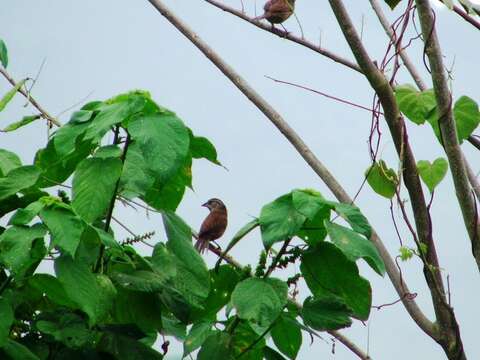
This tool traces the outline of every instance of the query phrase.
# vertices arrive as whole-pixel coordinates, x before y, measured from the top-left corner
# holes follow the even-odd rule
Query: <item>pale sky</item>
[[[196,161],[193,171],[195,192],[188,192],[177,212],[196,229],[207,213],[200,205],[210,197],[220,197],[229,208],[229,228],[219,243],[226,243],[238,229],[259,213],[263,205],[295,188],[316,188],[329,198],[333,197],[319,179],[292,147],[259,111],[206,59],[146,1],[108,0],[64,1],[3,0],[0,15],[0,36],[7,44],[10,54],[9,72],[17,79],[35,76],[42,61],[47,60],[32,94],[51,113],[56,115],[89,95],[88,100],[105,99],[119,93],[138,88],[149,90],[158,103],[175,111],[196,134],[206,136],[216,145],[220,160],[230,171],[203,161]],[[262,31],[199,0],[170,0],[165,2],[263,95],[283,115],[352,196],[357,191],[369,162],[367,140],[370,123],[369,113],[293,88],[273,83],[265,75],[302,84],[369,107],[373,93],[362,76],[311,51]],[[480,358],[478,343],[478,300],[480,293],[479,275],[470,251],[470,247],[449,175],[437,190],[433,208],[434,235],[444,276],[450,276],[452,298],[467,355],[471,360]],[[443,351],[415,325],[401,304],[373,311],[367,327],[356,321],[351,328],[341,331],[376,359],[444,359]],[[469,95],[479,102],[478,31],[450,11],[439,11],[437,26],[447,66],[453,69],[453,96]],[[347,58],[353,59],[326,1],[297,0],[297,12],[307,38]],[[389,215],[389,203],[365,186],[357,202],[394,256],[400,246]],[[354,22],[360,29],[363,21],[363,38],[374,59],[381,59],[386,48],[386,39],[367,1],[345,1]],[[47,133],[44,124],[36,123],[13,134],[0,134],[1,147],[19,153],[26,164],[30,163],[36,150],[46,143]],[[430,128],[409,125],[409,136],[418,160],[433,160],[443,154]],[[433,314],[429,293],[425,285],[419,260],[401,264],[403,273],[420,306],[431,319]],[[306,335],[298,359],[355,359],[354,355],[338,343],[332,355],[330,337],[325,335],[326,342],[317,340],[311,345]],[[143,211],[135,212],[118,204],[115,214],[138,233],[157,230],[156,241],[164,239],[160,217],[152,214],[148,219]],[[374,305],[392,302],[398,297],[387,277],[381,278],[361,263],[361,272],[372,284]],[[254,265],[262,246],[259,233],[255,232],[231,253],[242,263]],[[33,112],[30,107],[24,108],[25,100],[19,96],[0,116],[2,126]],[[392,167],[397,168],[397,160],[387,127],[383,124],[382,156]],[[479,154],[467,143],[463,147],[475,171],[480,171]],[[427,74],[421,59],[422,47],[417,41],[410,50],[421,72]],[[180,346],[173,346],[166,360],[179,358]],[[255,0],[244,0],[247,13],[254,15]],[[298,26],[293,18],[284,23],[290,31],[298,32]],[[9,90],[8,83],[0,79],[0,94]],[[398,81],[413,83],[406,73],[401,73]],[[413,245],[402,224],[402,232],[408,245]],[[240,0],[227,0],[228,4],[240,8]],[[392,22],[400,13],[387,11]],[[207,255],[207,263],[214,264],[215,255]],[[118,238],[129,236],[117,228]],[[65,123],[71,110],[59,118]],[[257,0],[257,14],[263,2]],[[292,276],[292,270],[278,276]],[[49,264],[43,264],[43,271],[49,270]]]

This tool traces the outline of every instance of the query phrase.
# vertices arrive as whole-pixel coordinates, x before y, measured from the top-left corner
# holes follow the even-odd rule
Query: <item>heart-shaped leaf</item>
[[[422,160],[417,163],[417,168],[421,178],[427,186],[432,193],[436,186],[442,181],[446,174],[448,169],[448,163],[446,159],[442,158],[438,158],[432,163],[426,160]]]
[[[395,195],[396,189],[398,183],[398,179],[396,174],[394,170],[388,167],[384,161],[380,159],[380,161],[374,164],[366,170],[367,181],[373,190],[380,195],[390,199]]]

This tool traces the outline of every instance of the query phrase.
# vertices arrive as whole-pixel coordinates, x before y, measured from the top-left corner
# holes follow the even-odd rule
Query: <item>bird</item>
[[[264,14],[260,16],[255,18],[254,20],[260,20],[265,19],[273,25],[276,24],[280,24],[287,20],[294,12],[295,4],[295,0],[268,0],[264,6]]]
[[[210,241],[220,238],[224,233],[228,224],[227,215],[227,209],[224,203],[219,198],[211,198],[201,206],[208,208],[210,212],[204,220],[200,228],[198,235],[198,239],[195,244],[195,248],[200,254],[204,253],[206,249],[208,249]]]

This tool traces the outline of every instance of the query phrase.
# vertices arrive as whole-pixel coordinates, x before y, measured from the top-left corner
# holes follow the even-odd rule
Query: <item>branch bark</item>
[[[229,65],[222,60],[220,56],[182,21],[165,6],[162,1],[156,0],[148,0],[166,19],[190,41],[249,99],[277,128],[287,139],[315,172],[319,176],[340,202],[351,204],[353,201],[329,171],[313,153],[300,137],[288,124],[278,112],[267,102]],[[418,326],[430,336],[435,338],[437,337],[435,326],[422,312],[414,300],[404,295],[410,293],[410,291],[400,275],[395,263],[388,252],[385,246],[374,230],[371,239],[378,250],[385,264],[389,277],[405,307]]]
[[[468,14],[458,6],[454,4],[453,11],[456,13],[460,16],[466,21],[472,25],[479,30],[480,30],[480,22],[475,19]],[[445,4],[445,2],[444,0],[440,0],[441,2]]]
[[[467,229],[471,242],[473,255],[480,271],[480,227],[476,205],[469,183],[464,157],[458,141],[455,123],[453,118],[452,105],[452,96],[449,90],[440,45],[435,28],[435,21],[433,11],[428,0],[415,0],[425,43],[425,51],[428,57],[431,69],[433,83],[439,117],[438,122],[445,152],[448,158],[458,201],[461,209],[465,225]]]

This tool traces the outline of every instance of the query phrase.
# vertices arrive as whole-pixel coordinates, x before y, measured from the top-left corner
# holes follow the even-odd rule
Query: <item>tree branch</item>
[[[453,11],[456,13],[469,23],[479,30],[480,30],[480,22],[475,19],[468,14],[462,9],[459,6],[455,5],[454,4]],[[445,2],[444,0],[440,0],[441,2],[445,4]]]
[[[228,6],[215,0],[203,0],[206,2],[222,10],[238,17],[246,21],[263,30],[306,47],[313,51],[318,53],[336,62],[346,66],[358,72],[362,72],[359,66],[353,62],[320,47],[306,40],[295,35],[278,30],[258,20],[255,20],[242,12]]]
[[[432,77],[438,112],[438,122],[443,142],[443,146],[449,162],[457,197],[471,242],[473,255],[480,271],[480,226],[474,197],[472,195],[462,151],[459,144],[452,109],[452,96],[449,90],[440,46],[435,27],[435,21],[433,11],[428,0],[415,0],[425,43],[425,52],[428,57],[431,69]]]
[[[218,69],[224,73],[227,78],[231,80],[234,84],[277,128],[287,139],[315,172],[323,181],[339,201],[350,204],[353,202],[346,192],[328,170],[313,153],[295,131],[288,125],[280,114],[253,89],[231,66],[226,63],[196,34],[182,21],[178,18],[159,0],[148,0],[168,21],[191,41]],[[415,301],[409,299],[403,295],[410,292],[407,286],[404,282],[394,262],[383,243],[376,233],[373,230],[371,240],[378,250],[386,266],[386,269],[391,281],[399,295],[405,307],[416,323],[430,336],[435,337],[436,333],[434,325],[423,313],[419,308]]]
[[[40,113],[42,118],[55,125],[58,127],[62,127],[62,124],[52,116],[38,104],[38,102],[28,93],[23,89],[19,88],[18,92],[22,94]],[[10,76],[4,68],[0,66],[0,72],[7,80],[14,88],[17,84],[14,79]]]

